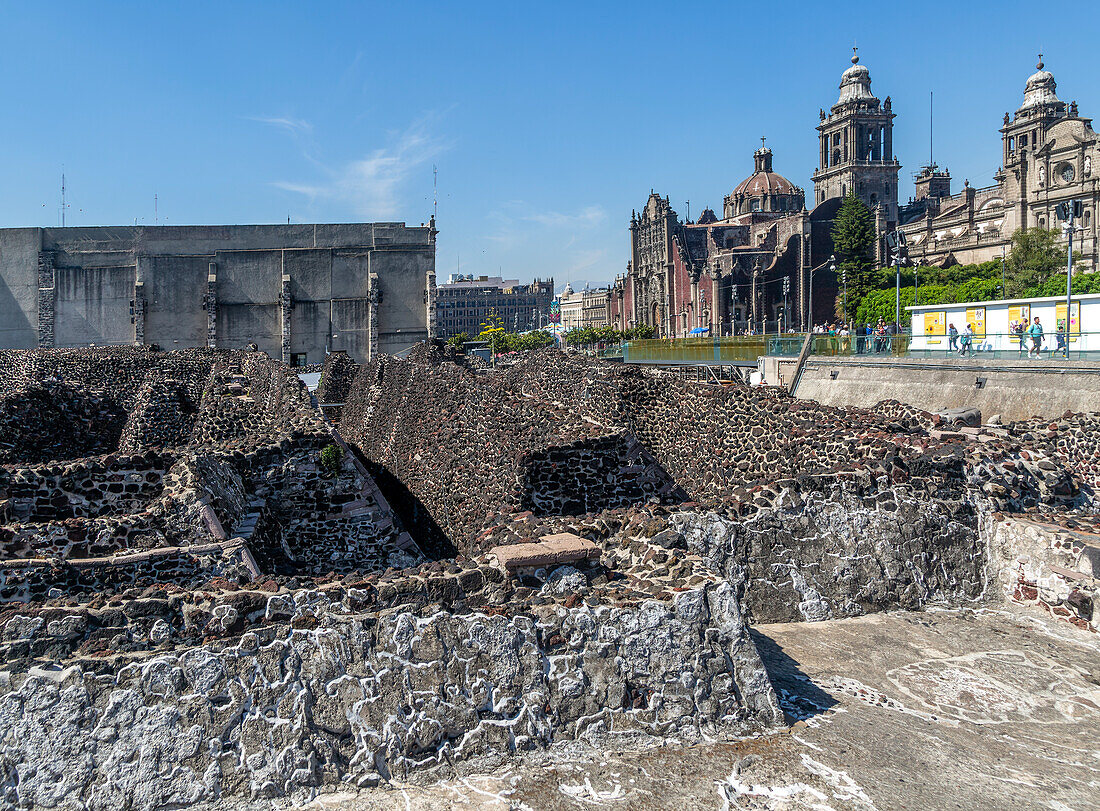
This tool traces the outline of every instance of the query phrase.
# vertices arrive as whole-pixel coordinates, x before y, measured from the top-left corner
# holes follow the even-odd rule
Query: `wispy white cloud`
[[[499,244],[510,244],[531,236],[533,230],[556,231],[564,231],[569,239],[568,247],[573,244],[576,232],[601,227],[607,220],[607,213],[601,206],[591,205],[570,213],[551,210],[539,211],[521,201],[510,201],[489,214],[489,218],[495,225],[495,231],[485,238]]]
[[[310,135],[313,131],[313,127],[311,123],[303,119],[291,117],[257,116],[249,116],[248,119],[280,129],[295,135]]]
[[[326,177],[316,182],[277,181],[274,185],[279,188],[307,196],[313,201],[326,200],[350,205],[357,216],[367,219],[381,219],[393,216],[399,212],[399,190],[403,183],[418,169],[424,166],[446,149],[447,145],[443,140],[430,134],[424,122],[418,122],[403,132],[393,135],[389,146],[376,149],[365,157],[348,163],[336,169],[321,168]]]
[[[562,227],[575,228],[595,227],[603,224],[607,219],[607,213],[601,206],[588,206],[573,214],[564,213],[553,211],[531,213],[521,218],[544,226],[558,228]]]

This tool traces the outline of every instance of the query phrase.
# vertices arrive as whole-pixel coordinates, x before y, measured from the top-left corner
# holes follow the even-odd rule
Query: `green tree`
[[[469,341],[469,336],[467,332],[462,332],[447,338],[446,344],[458,351],[462,351],[466,342]]]
[[[1059,236],[1057,231],[1037,228],[1019,228],[1012,236],[1012,247],[1007,257],[1005,270],[1007,291],[1009,297],[1021,297],[1028,288],[1042,286],[1050,276],[1065,268],[1067,263],[1067,252],[1058,244]]]
[[[838,259],[838,286],[841,274],[846,274],[847,285],[848,313],[850,317],[865,294],[873,288],[872,273],[875,239],[875,225],[872,213],[853,191],[845,197],[835,218],[832,233],[834,250]],[[838,317],[843,317],[843,288],[837,292],[836,313]]]

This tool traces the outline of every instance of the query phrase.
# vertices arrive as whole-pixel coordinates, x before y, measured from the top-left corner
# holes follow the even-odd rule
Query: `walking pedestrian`
[[[1059,354],[1068,359],[1068,344],[1064,321],[1058,321],[1056,333],[1056,348],[1051,351],[1051,358]]]
[[[974,331],[971,324],[967,323],[961,337],[961,344],[958,353],[961,356],[965,354],[973,358],[973,345]]]
[[[1023,358],[1026,348],[1026,339],[1025,334],[1026,324],[1023,319],[1012,322],[1011,329],[1012,333],[1015,337],[1018,345],[1018,353],[1020,358]]]
[[[1033,323],[1028,329],[1028,336],[1031,341],[1031,345],[1028,351],[1028,357],[1038,357],[1040,352],[1043,338],[1043,329],[1039,317],[1035,317]]]
[[[951,323],[948,330],[949,344],[949,351],[956,350],[959,336],[959,333],[953,323]]]

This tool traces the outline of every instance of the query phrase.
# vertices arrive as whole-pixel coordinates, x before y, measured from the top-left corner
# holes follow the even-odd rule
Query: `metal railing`
[[[777,340],[777,336],[709,337],[636,340],[625,342],[622,347],[622,356],[625,363],[672,365],[707,365],[755,363],[760,356],[769,354],[769,342]]]
[[[967,347],[961,335],[953,341],[947,336],[911,335],[907,334],[835,335],[815,334],[811,336],[809,355],[817,357],[839,357],[950,358],[969,357],[988,360],[1032,359],[1100,361],[1100,333],[1072,334],[1067,340],[1053,332],[1041,336],[1037,351],[1033,339],[1025,335],[1022,349],[1019,335],[988,333],[974,336]],[[665,365],[689,365],[752,364],[761,356],[798,357],[806,341],[806,333],[787,333],[780,335],[770,335],[637,340],[625,342],[619,348],[609,347],[599,354],[603,357],[621,357],[625,363]]]

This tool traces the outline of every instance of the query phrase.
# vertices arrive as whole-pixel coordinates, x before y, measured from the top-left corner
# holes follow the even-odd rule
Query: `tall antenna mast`
[[[930,153],[929,166],[934,167],[933,158],[933,91],[930,90],[929,126],[929,137]]]
[[[438,173],[437,166],[433,164],[433,219],[437,216],[438,199],[437,177]]]
[[[159,213],[158,200],[158,196],[155,192],[154,197],[154,202],[155,224],[159,224]]]
[[[65,228],[66,190],[64,168],[63,168],[61,180],[61,226]]]

